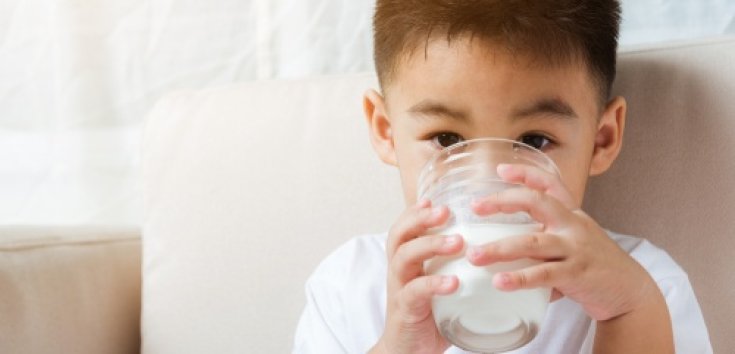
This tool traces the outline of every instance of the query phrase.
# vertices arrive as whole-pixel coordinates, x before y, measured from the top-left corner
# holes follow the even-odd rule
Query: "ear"
[[[603,173],[608,170],[619,154],[622,146],[622,142],[625,125],[627,104],[624,98],[617,97],[609,102],[602,115],[598,124],[594,144],[594,149],[589,172],[590,176],[595,176]]]
[[[365,117],[367,121],[371,141],[373,148],[379,157],[384,163],[395,166],[397,165],[397,161],[395,151],[391,123],[388,117],[384,98],[379,93],[374,90],[369,90],[364,95],[363,104]]]

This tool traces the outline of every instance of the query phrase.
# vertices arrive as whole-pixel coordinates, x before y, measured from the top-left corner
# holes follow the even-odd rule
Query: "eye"
[[[519,140],[522,142],[535,148],[539,150],[543,150],[549,147],[549,145],[553,143],[550,139],[542,135],[538,134],[530,134],[522,136]]]
[[[445,132],[446,133],[440,133],[436,135],[432,138],[432,141],[437,147],[444,148],[451,146],[464,141],[464,138],[457,134]]]

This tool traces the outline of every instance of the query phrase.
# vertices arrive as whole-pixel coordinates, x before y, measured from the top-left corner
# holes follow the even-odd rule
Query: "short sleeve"
[[[682,275],[663,279],[657,282],[666,300],[671,318],[676,352],[697,354],[698,353],[709,354],[713,352],[705,323],[697,300],[692,287],[686,275]]]
[[[709,354],[713,353],[706,325],[693,289],[685,272],[668,253],[646,240],[609,232],[612,239],[616,241],[620,247],[631,255],[651,275],[665,299],[671,320],[676,353],[695,354]],[[596,326],[593,321],[582,347],[581,353],[592,353]]]
[[[293,352],[301,354],[324,353],[366,353],[376,342],[384,329],[386,260],[384,253],[384,241],[388,236],[384,233],[357,237],[344,244],[323,260],[308,280],[305,287],[306,303],[296,330]]]
[[[306,290],[306,304],[299,321],[295,336],[293,354],[347,353],[345,346],[340,340],[344,326],[339,324],[341,315],[337,313],[341,308],[336,302],[340,301],[333,293],[328,290],[330,284],[313,277],[307,281]]]

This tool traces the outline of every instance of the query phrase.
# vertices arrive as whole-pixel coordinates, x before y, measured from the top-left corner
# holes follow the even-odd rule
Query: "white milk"
[[[510,350],[524,345],[534,337],[542,323],[550,296],[550,289],[545,288],[504,292],[495,288],[492,283],[493,275],[499,272],[515,270],[540,263],[539,261],[524,259],[511,262],[498,263],[483,267],[474,266],[470,263],[463,252],[459,256],[449,257],[436,257],[425,264],[426,273],[431,274],[458,275],[460,286],[455,293],[445,296],[435,296],[433,300],[433,313],[438,327],[444,336],[454,344],[466,350],[488,353]],[[464,238],[466,246],[480,245],[512,236],[528,234],[539,230],[539,224],[470,224],[468,225],[457,225],[437,231],[438,234],[447,235],[459,234]]]

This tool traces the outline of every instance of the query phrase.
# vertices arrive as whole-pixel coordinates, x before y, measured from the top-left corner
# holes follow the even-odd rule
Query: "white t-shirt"
[[[296,331],[294,353],[330,354],[335,353],[365,353],[377,342],[384,329],[386,306],[386,281],[387,261],[385,253],[386,233],[357,237],[344,244],[325,259],[307,281],[306,288],[307,303]],[[708,334],[699,306],[686,274],[667,253],[645,240],[608,232],[609,236],[645,268],[655,280],[665,297],[672,320],[676,352],[690,354],[712,352]],[[527,345],[510,353],[592,353],[595,325],[579,305],[566,297],[549,305],[545,321],[535,339]],[[468,353],[456,347],[450,347],[444,354]]]

